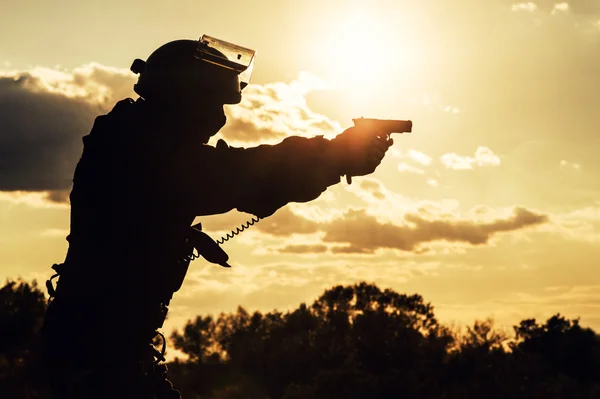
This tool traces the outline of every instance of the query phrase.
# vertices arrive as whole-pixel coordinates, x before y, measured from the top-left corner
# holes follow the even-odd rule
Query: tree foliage
[[[0,290],[0,398],[43,398],[46,394],[44,376],[41,360],[41,351],[40,332],[46,307],[46,301],[43,293],[39,288],[35,280],[31,283],[20,280],[7,282]]]
[[[543,322],[527,318],[514,327],[513,334],[496,329],[493,320],[478,320],[460,332],[440,324],[435,317],[433,307],[419,295],[405,295],[362,282],[351,286],[336,286],[327,290],[311,304],[300,304],[296,309],[286,312],[250,313],[240,306],[235,312],[216,316],[199,315],[171,334],[171,345],[187,355],[185,360],[177,359],[169,364],[169,375],[186,399],[287,399],[419,398],[446,399],[462,398],[517,399],[600,398],[600,337],[593,330],[580,326],[578,319],[570,320],[558,314]],[[0,398],[48,398],[39,351],[39,334],[46,305],[44,295],[34,283],[19,281],[8,281],[0,291]]]
[[[590,329],[581,328],[577,320],[568,320],[556,315],[539,325],[533,320],[525,320],[514,328],[514,337],[495,328],[493,320],[476,321],[463,332],[454,332],[437,322],[431,305],[418,295],[404,295],[363,282],[352,286],[337,286],[327,290],[310,305],[302,304],[291,312],[249,313],[241,307],[233,314],[222,314],[215,318],[199,316],[171,336],[176,348],[190,356],[181,368],[211,364],[220,366],[227,377],[214,384],[203,384],[199,398],[235,398],[235,389],[244,388],[247,398],[279,398],[290,399],[313,398],[509,398],[600,398],[599,360],[600,338]],[[173,376],[176,382],[185,384],[186,377]]]

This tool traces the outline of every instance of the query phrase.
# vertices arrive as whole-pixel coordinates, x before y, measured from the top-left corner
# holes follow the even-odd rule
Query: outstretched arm
[[[182,162],[183,174],[188,176],[189,183],[184,189],[187,202],[198,216],[228,212],[233,209],[263,217],[273,214],[276,210],[290,202],[307,202],[318,198],[329,186],[339,183],[341,176],[351,170],[353,175],[363,175],[373,172],[383,157],[391,142],[383,139],[363,138],[356,134],[356,128],[350,128],[331,141],[320,136],[309,138],[292,136],[275,145],[262,145],[251,148],[230,148],[222,141],[215,147],[203,146],[196,155]]]
[[[339,183],[342,172],[337,158],[334,153],[335,146],[331,141],[321,137],[306,138],[293,136],[287,138],[277,145],[264,145],[247,149],[230,149],[236,156],[237,167],[242,173],[238,185],[236,208],[240,211],[250,213],[260,217],[269,216],[281,207],[290,202],[307,202],[318,198],[329,186]]]

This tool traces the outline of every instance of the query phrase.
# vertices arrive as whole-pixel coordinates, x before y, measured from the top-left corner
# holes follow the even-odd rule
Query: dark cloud
[[[278,252],[283,253],[293,253],[297,254],[310,253],[323,253],[327,251],[327,246],[320,244],[313,245],[288,245],[278,250]]]
[[[35,68],[28,71],[0,72],[0,191],[53,191],[47,197],[52,201],[67,201],[66,191],[70,190],[74,169],[82,151],[82,137],[88,134],[96,117],[109,111],[118,100],[129,97],[137,98],[132,89],[136,77],[128,71],[92,63],[68,72],[42,68]],[[224,138],[244,143],[257,143],[267,140],[281,141],[285,136],[294,134],[308,136],[331,133],[340,130],[335,123],[324,116],[314,113],[305,105],[304,94],[314,86],[313,77],[301,76],[299,80],[289,84],[277,83],[262,86],[253,84],[245,90],[243,103],[227,109],[228,123],[221,133]]]
[[[361,251],[370,252],[380,248],[390,248],[405,251],[419,251],[422,244],[440,241],[463,243],[474,245],[480,245],[487,244],[494,235],[501,232],[515,231],[526,227],[538,225],[548,222],[548,216],[534,213],[524,208],[515,208],[512,216],[504,219],[498,219],[485,223],[481,223],[465,220],[428,220],[414,214],[408,214],[403,218],[411,225],[397,225],[389,223],[381,223],[374,217],[366,214],[364,210],[350,210],[342,217],[331,222],[325,229],[324,241],[350,244],[343,250],[355,252]]]
[[[52,202],[59,203],[66,203],[69,201],[69,197],[70,191],[68,190],[51,190],[46,192],[46,199]]]
[[[289,207],[283,207],[270,217],[263,220],[256,224],[256,228],[264,233],[265,233],[277,236],[289,236],[293,234],[311,234],[319,231],[319,224],[301,216],[297,215],[291,211]]]
[[[331,252],[335,254],[374,254],[374,249],[355,247],[357,246],[348,245],[350,246],[334,246],[331,248]]]
[[[271,218],[263,220],[257,225],[260,231],[274,236],[285,237],[295,234],[309,234],[324,232],[323,242],[339,244],[328,248],[332,253],[345,254],[370,254],[381,248],[387,248],[416,253],[427,252],[423,245],[439,241],[475,245],[485,245],[498,233],[515,231],[549,222],[549,217],[521,207],[515,207],[509,217],[492,219],[486,222],[459,219],[447,214],[433,214],[426,212],[420,215],[412,213],[405,214],[401,224],[382,223],[373,216],[367,214],[365,210],[349,210],[342,216],[327,223],[317,223],[294,213],[287,208],[282,208]],[[277,251],[288,253],[321,253],[326,251],[325,244],[303,245],[295,245],[291,244]]]
[[[71,98],[61,94],[33,90],[40,85],[39,79],[27,74],[22,74],[16,78],[8,77],[0,77],[0,190],[7,191],[19,190],[30,191],[61,190],[70,188],[73,171],[81,151],[82,146],[81,137],[89,131],[94,118],[100,109],[84,100]]]
[[[68,73],[57,70],[35,68],[29,71],[14,72],[0,74],[0,191],[49,191],[48,199],[57,202],[67,201],[66,193],[70,188],[74,169],[82,150],[82,137],[89,133],[95,117],[108,111],[115,101],[131,95],[134,78],[126,71],[89,63]]]

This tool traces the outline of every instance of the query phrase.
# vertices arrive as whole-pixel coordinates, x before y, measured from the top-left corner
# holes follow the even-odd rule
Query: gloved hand
[[[384,157],[389,147],[393,144],[393,139],[388,139],[384,132],[377,133],[364,128],[352,127],[346,130],[331,140],[333,156],[337,161],[340,175],[353,176],[363,176],[373,173]]]

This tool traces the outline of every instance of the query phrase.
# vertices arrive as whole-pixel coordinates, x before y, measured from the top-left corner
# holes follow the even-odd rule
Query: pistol
[[[412,121],[408,120],[391,120],[367,118],[360,117],[352,120],[355,126],[359,128],[364,127],[368,131],[373,131],[378,136],[385,135],[389,140],[391,133],[408,133],[412,132]],[[351,185],[352,179],[351,175],[346,175],[346,182]]]
[[[364,127],[368,129],[372,129],[376,131],[384,133],[388,138],[393,133],[408,133],[412,132],[412,121],[408,120],[391,120],[379,119],[365,118],[361,117],[356,119],[351,119],[354,123],[355,127]]]

